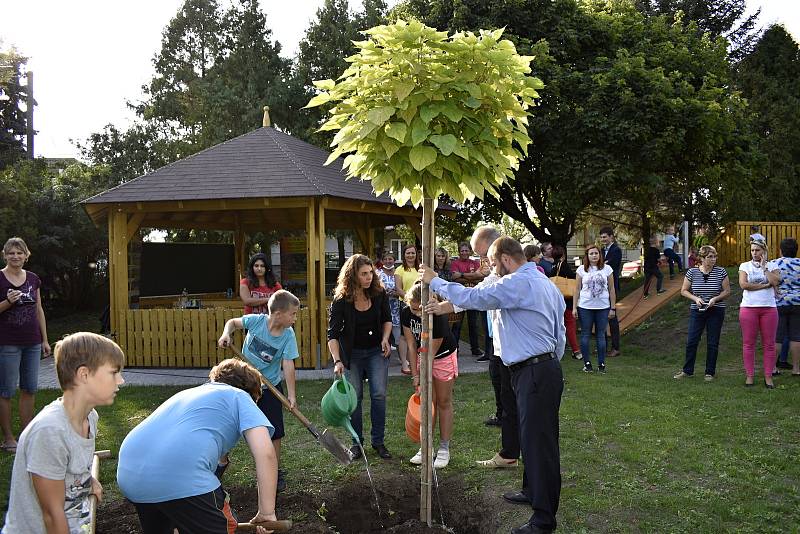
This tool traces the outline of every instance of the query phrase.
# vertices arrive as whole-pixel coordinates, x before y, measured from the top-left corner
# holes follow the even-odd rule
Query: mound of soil
[[[434,489],[433,512],[434,525],[430,527],[419,521],[419,474],[413,472],[373,476],[380,505],[379,515],[367,475],[363,472],[352,479],[336,485],[328,483],[316,490],[309,488],[291,490],[278,495],[277,508],[279,519],[290,519],[295,523],[291,531],[307,534],[329,534],[334,531],[343,534],[398,533],[411,534],[440,534],[447,532],[458,534],[493,534],[500,523],[493,506],[489,506],[480,495],[467,494],[461,477],[450,477],[439,481],[439,500]],[[132,534],[140,531],[138,520],[134,507],[126,501],[103,502],[99,507],[96,533],[101,534]],[[257,492],[255,488],[231,486],[228,490],[233,508],[240,522],[246,522],[254,515],[257,508]]]

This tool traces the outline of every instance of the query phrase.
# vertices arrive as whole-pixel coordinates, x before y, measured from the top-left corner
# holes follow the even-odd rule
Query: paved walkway
[[[125,368],[122,373],[127,385],[179,385],[192,386],[201,384],[207,381],[209,369],[185,368],[158,369],[150,368]],[[469,343],[460,342],[459,374],[484,372],[488,371],[488,362],[477,362],[475,357],[471,355]],[[38,383],[40,389],[58,389],[59,387],[54,366],[54,360],[52,356],[41,360]],[[309,380],[329,378],[333,377],[332,368],[317,370],[296,370],[297,380]],[[393,354],[390,360],[389,376],[402,376],[399,358]]]

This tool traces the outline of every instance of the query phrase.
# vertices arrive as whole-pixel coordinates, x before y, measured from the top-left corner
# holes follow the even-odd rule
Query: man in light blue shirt
[[[511,380],[517,403],[522,453],[530,490],[530,499],[534,512],[528,523],[511,530],[512,534],[524,534],[553,531],[556,527],[556,515],[560,494],[559,409],[563,386],[563,377],[559,361],[563,354],[566,342],[563,318],[565,307],[564,299],[554,284],[536,269],[535,264],[527,262],[519,243],[508,237],[499,237],[489,248],[489,258],[495,271],[500,277],[496,282],[473,288],[468,288],[439,279],[433,269],[422,266],[423,280],[431,284],[431,289],[458,307],[481,310],[499,310],[499,319],[494,336],[500,341],[502,362],[511,370]]]

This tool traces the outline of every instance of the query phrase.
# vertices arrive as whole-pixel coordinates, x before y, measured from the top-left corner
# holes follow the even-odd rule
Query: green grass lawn
[[[561,412],[561,461],[563,488],[558,518],[563,532],[797,532],[800,524],[800,418],[797,413],[800,396],[800,379],[785,374],[776,378],[777,390],[766,390],[759,379],[755,388],[744,388],[736,307],[728,309],[716,381],[703,382],[704,347],[698,356],[699,372],[695,378],[675,382],[671,377],[681,366],[685,340],[688,304],[677,300],[622,340],[623,357],[607,360],[608,374],[582,374],[579,361],[563,360],[566,383]],[[525,520],[531,512],[527,508],[503,503],[499,494],[520,487],[521,470],[485,471],[475,467],[475,460],[490,458],[499,447],[499,429],[483,426],[483,419],[493,412],[493,393],[487,375],[460,376],[456,388],[456,429],[451,448],[453,460],[441,476],[462,476],[472,491],[487,493],[500,516],[503,533]],[[284,465],[289,471],[289,491],[336,483],[364,469],[361,462],[348,467],[336,466],[299,423],[287,414],[287,436],[284,441]],[[124,387],[114,406],[102,408],[97,448],[116,451],[126,433],[178,388]],[[381,471],[414,469],[406,461],[418,448],[405,437],[403,421],[406,400],[411,392],[408,378],[390,379],[386,444],[398,460],[387,464],[370,455],[372,468]],[[330,383],[323,381],[302,381],[298,387],[300,407],[309,418],[322,424],[318,402]],[[234,451],[234,462],[226,475],[226,485],[253,485],[252,461],[241,445]],[[114,482],[115,461],[104,462],[101,476],[109,498],[119,498]],[[12,456],[0,455],[0,468],[5,474],[0,494],[5,509]],[[55,392],[43,392],[36,397],[40,406],[55,398]]]

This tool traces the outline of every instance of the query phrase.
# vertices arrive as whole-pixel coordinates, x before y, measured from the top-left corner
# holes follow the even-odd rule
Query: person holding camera
[[[693,377],[697,350],[702,333],[706,330],[707,349],[704,380],[710,381],[714,379],[722,325],[724,320],[726,305],[725,300],[731,294],[730,281],[725,269],[716,265],[717,252],[714,247],[707,245],[700,248],[699,254],[701,261],[700,266],[691,268],[686,272],[680,294],[691,301],[685,359],[683,369],[672,378],[677,379]]]

